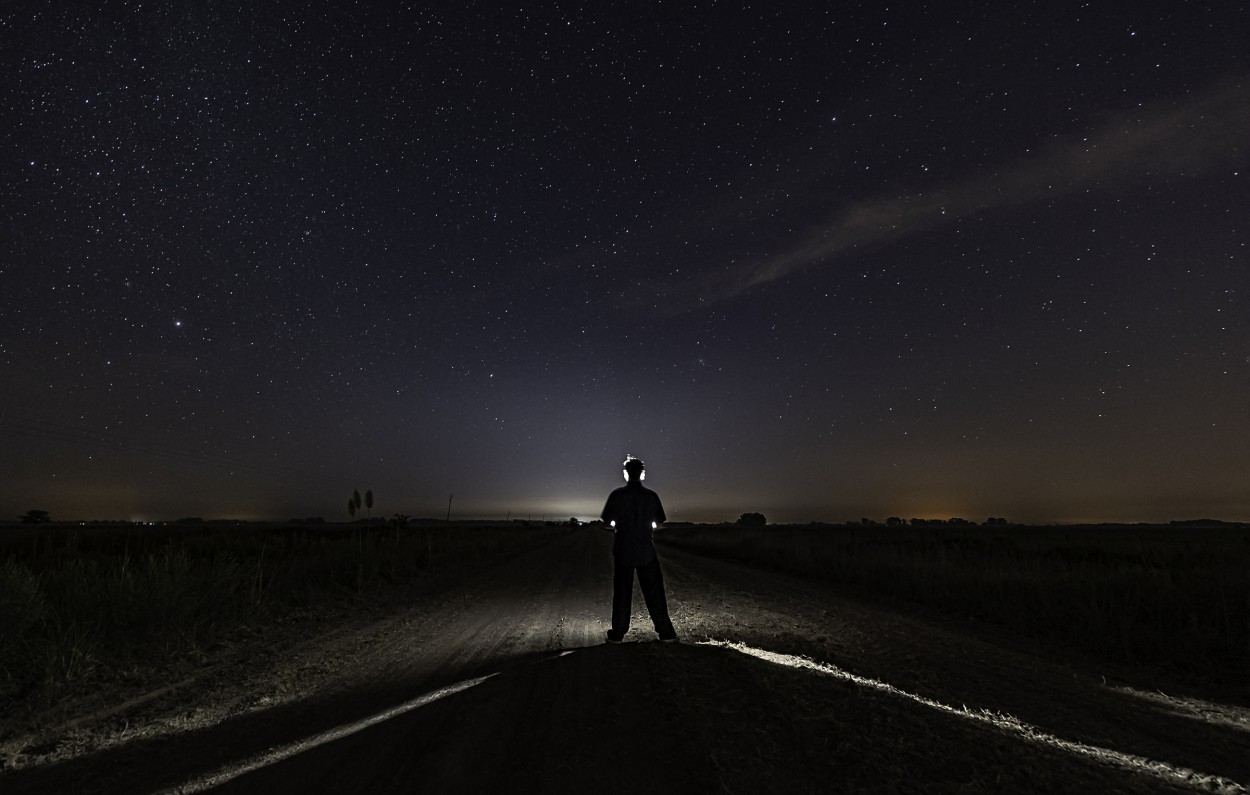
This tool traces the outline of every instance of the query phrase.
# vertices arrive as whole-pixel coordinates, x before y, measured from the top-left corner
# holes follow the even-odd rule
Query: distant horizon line
[[[1250,526],[1250,520],[1195,518],[1150,521],[1140,520],[1081,520],[1038,522],[1004,520],[1001,524],[975,520],[949,521],[961,517],[931,518],[913,517],[894,524],[869,519],[836,521],[823,520],[767,522],[756,526],[781,527],[825,526],[838,527],[872,527],[889,529],[897,527],[1065,527],[1100,526],[1155,526],[1160,527],[1213,525]],[[297,517],[285,519],[255,518],[207,518],[190,516],[173,519],[54,519],[41,523],[24,522],[19,518],[0,520],[0,527],[55,527],[95,525],[134,526],[262,525],[273,526],[347,526],[361,524],[385,526],[391,524],[392,519],[384,516],[340,520],[326,519],[322,517]],[[600,523],[598,518],[546,516],[540,518],[528,517],[493,518],[473,517],[406,517],[408,526],[474,524],[544,524],[567,525],[572,518],[582,525]],[[744,526],[736,519],[724,520],[675,520],[664,523],[670,526]]]

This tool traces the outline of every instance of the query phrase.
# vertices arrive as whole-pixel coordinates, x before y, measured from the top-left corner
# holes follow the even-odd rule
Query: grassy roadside
[[[856,594],[923,604],[1011,628],[1016,633],[1079,648],[1085,653],[1120,663],[1162,669],[1224,687],[1244,688],[1250,679],[1250,532],[1245,529],[1086,527],[1043,528],[774,526],[766,527],[698,526],[666,528],[663,541],[677,548],[838,582]]]
[[[292,614],[380,596],[392,590],[434,580],[445,581],[525,551],[567,530],[556,527],[422,527],[397,529],[380,525],[372,527],[185,528],[87,530],[51,528],[23,541],[0,546],[0,706],[5,712],[51,704],[102,676],[164,668],[179,659],[211,655],[215,646],[242,631],[257,633]]]

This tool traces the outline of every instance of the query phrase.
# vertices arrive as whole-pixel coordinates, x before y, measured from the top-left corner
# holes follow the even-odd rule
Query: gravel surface
[[[624,645],[603,645],[610,598],[610,537],[600,530],[568,535],[437,593],[293,622],[188,672],[66,705],[37,728],[7,727],[2,792],[390,792],[972,792],[1245,792],[1250,778],[1250,709],[1147,687],[1150,675],[1110,674],[1057,649],[1036,649],[1020,639],[915,609],[889,608],[848,598],[827,584],[667,550],[662,553],[679,644],[659,644],[636,596],[634,627]]]

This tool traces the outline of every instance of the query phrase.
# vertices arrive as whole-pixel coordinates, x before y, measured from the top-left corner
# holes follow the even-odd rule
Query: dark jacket
[[[656,493],[636,481],[614,490],[609,496],[601,517],[614,531],[613,553],[618,563],[630,566],[642,566],[652,561],[656,554],[653,541],[653,533],[656,526],[667,520],[660,499]]]

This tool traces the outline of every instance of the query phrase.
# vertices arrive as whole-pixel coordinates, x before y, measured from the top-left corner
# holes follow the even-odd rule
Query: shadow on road
[[[131,743],[60,764],[6,774],[0,781],[7,795],[28,792],[151,792],[190,783],[192,791],[206,789],[210,774],[222,773],[214,792],[542,792],[546,793],[918,791],[1000,792],[1015,791],[1183,792],[1192,790],[1156,772],[1102,761],[1031,740],[1018,732],[942,712],[906,696],[709,645],[636,643],[530,654],[456,672],[441,680],[379,682],[350,692],[241,715],[208,728]],[[367,725],[356,725],[441,688],[482,677],[484,681]],[[352,730],[318,744],[300,743],[335,728]],[[230,775],[268,753],[271,761],[236,777]]]
[[[1250,715],[1233,700],[1223,703],[1168,696],[1150,689],[1133,688],[1098,675],[1107,669],[1057,648],[1041,648],[1000,628],[974,626],[910,604],[905,610],[852,599],[828,583],[669,550],[668,560],[678,606],[691,605],[680,617],[683,631],[715,637],[728,637],[751,646],[837,663],[851,671],[941,703],[1006,713],[1062,739],[1250,782],[1250,755],[1245,752],[1250,735]]]

